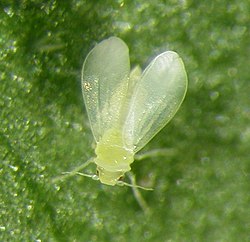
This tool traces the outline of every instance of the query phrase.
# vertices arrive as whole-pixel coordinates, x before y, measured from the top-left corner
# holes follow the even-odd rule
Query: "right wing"
[[[148,66],[142,74],[141,78],[136,82],[128,106],[125,122],[123,128],[123,139],[127,147],[133,147],[134,151],[137,152],[147,144],[174,116],[181,104],[185,96],[187,88],[187,77],[184,65],[178,54],[172,51],[166,51],[155,58]]]

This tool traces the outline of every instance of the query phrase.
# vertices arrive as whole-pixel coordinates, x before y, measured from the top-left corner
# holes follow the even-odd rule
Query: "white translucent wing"
[[[120,39],[115,37],[112,37],[101,42],[93,48],[86,58],[82,70],[82,91],[84,100],[92,130],[95,140],[98,141],[105,131],[118,122],[121,107],[127,91],[128,82],[128,78],[130,70],[129,53],[127,45]]]
[[[141,79],[139,79],[134,88],[129,104],[126,118],[123,130],[124,141],[127,147],[134,147],[134,151],[137,152],[147,144],[173,117],[183,101],[187,88],[187,78],[184,64],[176,52],[168,51],[157,56],[148,66],[143,73]]]

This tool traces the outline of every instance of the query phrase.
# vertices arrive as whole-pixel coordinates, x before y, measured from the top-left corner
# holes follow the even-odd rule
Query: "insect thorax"
[[[96,155],[95,161],[99,175],[100,181],[105,184],[111,185],[115,185],[117,181],[120,177],[124,175],[124,173],[130,170],[130,165],[134,160],[134,155],[133,150],[127,149],[123,143],[122,138],[121,132],[117,129],[111,129],[106,131],[103,136],[101,140],[97,144],[95,151]]]

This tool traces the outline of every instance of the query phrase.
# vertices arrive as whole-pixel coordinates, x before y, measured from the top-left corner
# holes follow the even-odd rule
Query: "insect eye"
[[[118,181],[122,181],[124,179],[124,175],[123,175],[119,177]]]
[[[99,171],[97,169],[96,171],[96,175],[99,175]]]

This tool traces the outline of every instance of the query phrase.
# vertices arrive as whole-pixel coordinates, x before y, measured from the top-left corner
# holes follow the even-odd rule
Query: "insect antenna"
[[[94,180],[99,180],[99,177],[97,175],[93,175],[79,172],[81,170],[85,168],[90,164],[93,163],[93,159],[92,158],[90,159],[81,165],[77,167],[73,170],[69,172],[62,172],[62,175],[60,176],[58,176],[52,179],[52,183],[54,183],[60,181],[64,181],[64,180],[69,178],[75,175],[79,175],[92,178]]]
[[[99,180],[99,179],[98,175],[94,174],[90,174],[78,172],[73,173],[76,175],[78,175],[91,178],[94,180]]]
[[[131,187],[135,198],[141,208],[144,212],[145,214],[149,214],[150,212],[150,210],[146,202],[138,189],[142,189],[147,191],[151,191],[154,189],[137,185],[136,182],[136,180],[134,174],[130,172],[127,172],[128,176],[131,182],[131,184],[123,181],[117,181],[117,183],[116,184],[120,186],[126,186]]]
[[[154,189],[145,187],[135,184],[131,184],[123,181],[118,181],[117,180],[116,185],[123,186],[127,186],[133,188],[137,188],[148,191],[152,191]]]

